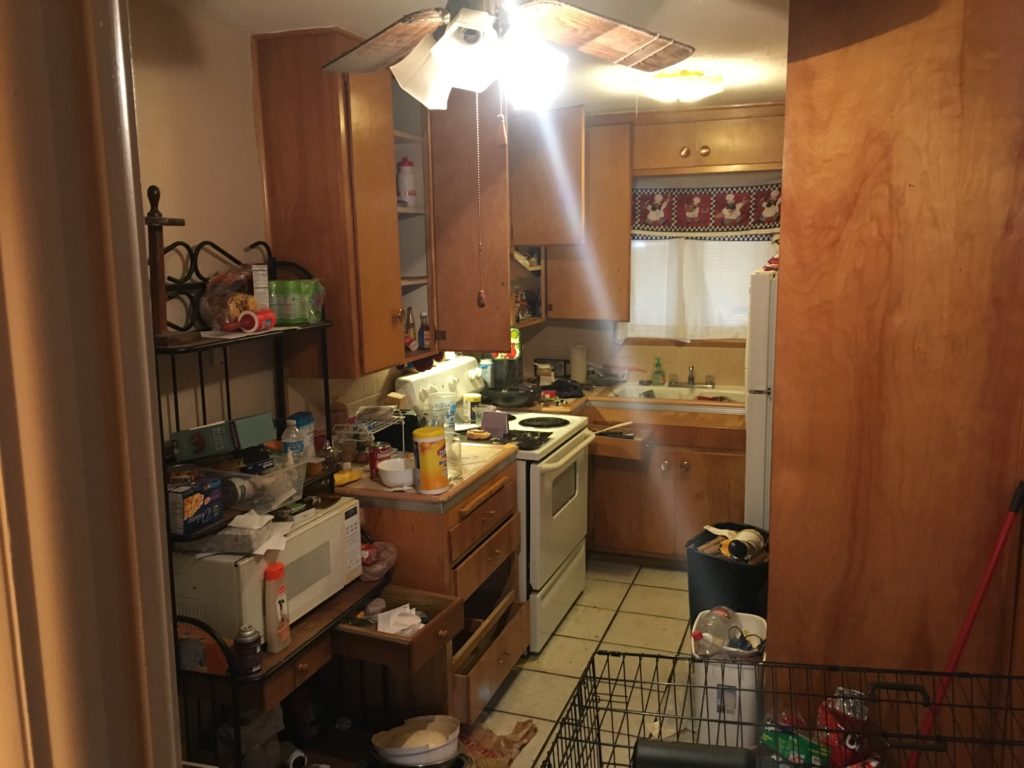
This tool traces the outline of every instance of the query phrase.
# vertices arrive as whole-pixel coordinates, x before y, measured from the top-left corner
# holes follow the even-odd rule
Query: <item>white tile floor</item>
[[[538,727],[538,732],[513,764],[513,768],[529,768],[543,760],[541,750],[595,649],[675,655],[682,646],[688,625],[689,603],[686,572],[644,568],[617,562],[592,560],[588,562],[586,589],[540,654],[531,654],[523,659],[479,721],[497,733],[508,733],[519,719],[531,718]]]

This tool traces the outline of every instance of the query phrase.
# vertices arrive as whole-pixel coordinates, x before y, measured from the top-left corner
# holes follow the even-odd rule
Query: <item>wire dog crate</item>
[[[543,768],[629,768],[633,763],[637,741],[656,740],[661,759],[655,766],[741,766],[842,765],[938,768],[968,767],[1024,768],[1024,677],[974,675],[789,664],[770,662],[749,663],[666,656],[599,651],[594,654],[551,735]],[[837,721],[835,712],[845,707],[859,710],[857,718]],[[934,705],[935,692],[943,685],[949,685],[941,704]],[[930,718],[935,720],[928,736],[923,724]],[[730,747],[737,762],[729,762]],[[726,757],[707,757],[718,752]]]

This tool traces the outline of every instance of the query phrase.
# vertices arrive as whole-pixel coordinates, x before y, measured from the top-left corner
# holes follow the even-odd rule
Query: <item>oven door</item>
[[[589,457],[587,447],[595,438],[590,430],[584,429],[551,455],[529,465],[529,506],[528,510],[529,534],[529,579],[532,590],[541,589],[586,536],[588,511],[588,475]]]

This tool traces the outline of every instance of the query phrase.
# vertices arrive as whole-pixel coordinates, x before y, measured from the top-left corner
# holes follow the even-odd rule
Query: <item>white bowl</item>
[[[378,755],[393,765],[429,765],[453,759],[458,755],[459,720],[448,716],[423,716],[407,719],[402,726],[374,734],[371,740]]]
[[[408,457],[393,457],[379,463],[378,468],[380,480],[383,484],[389,487],[413,486],[413,459]]]

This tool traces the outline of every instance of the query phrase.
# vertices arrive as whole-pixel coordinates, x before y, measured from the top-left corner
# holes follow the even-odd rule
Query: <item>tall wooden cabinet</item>
[[[411,306],[417,321],[423,311],[434,321],[432,230],[430,226],[430,135],[424,109],[394,85],[389,71],[344,76],[321,70],[325,63],[361,41],[335,28],[255,36],[253,45],[258,123],[262,149],[269,239],[278,257],[302,262],[326,284],[326,316],[334,322],[330,343],[331,372],[347,379],[434,353],[437,345],[407,354],[404,342],[405,309]],[[418,203],[405,209],[397,206],[396,165],[405,156],[413,162]],[[310,367],[301,355],[290,362],[291,373],[302,375]]]
[[[1019,201],[1024,182],[1024,64],[1017,52],[1024,46],[1024,6],[1016,0],[953,0],[908,6],[903,14],[870,0],[831,4],[795,0],[790,5],[783,204],[773,422],[769,622],[774,660],[940,669],[951,648],[1015,487],[1024,474],[1024,210]],[[960,670],[996,672],[1012,664],[1024,673],[1024,618],[1014,600],[1021,552],[1014,534],[971,635]]]
[[[608,320],[627,321],[630,313],[630,236],[631,210],[630,125],[626,124],[588,126],[586,134],[585,206],[587,213],[582,246],[554,247],[547,248],[546,276],[547,282],[547,317],[553,319]]]

